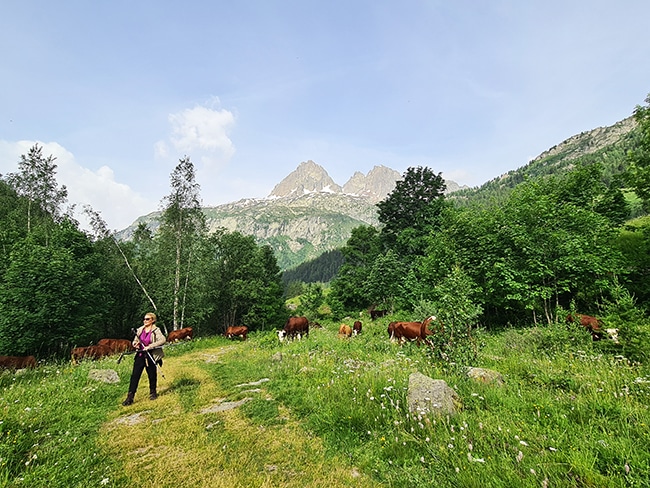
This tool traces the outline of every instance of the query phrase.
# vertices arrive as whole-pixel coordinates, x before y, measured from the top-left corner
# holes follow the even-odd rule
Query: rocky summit
[[[266,199],[247,199],[232,203],[204,208],[210,231],[222,228],[254,236],[259,244],[267,244],[273,249],[281,269],[286,270],[319,256],[326,251],[342,247],[350,237],[352,229],[361,225],[378,225],[376,203],[384,199],[395,187],[396,182],[401,178],[400,173],[384,166],[376,166],[366,175],[357,171],[343,187],[336,183],[322,166],[310,160],[300,163],[296,169],[275,186]]]

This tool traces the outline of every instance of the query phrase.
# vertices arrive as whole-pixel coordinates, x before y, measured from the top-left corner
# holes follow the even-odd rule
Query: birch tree
[[[191,279],[193,261],[192,257],[197,238],[201,238],[205,231],[205,217],[201,209],[200,186],[196,181],[195,168],[189,157],[185,156],[174,169],[170,176],[171,193],[163,199],[163,211],[161,220],[160,235],[164,246],[171,251],[173,266],[172,300],[173,330],[182,328],[184,313],[183,308],[188,291],[188,284]]]
[[[27,232],[31,234],[34,214],[36,210],[42,211],[54,221],[58,221],[62,215],[61,209],[67,200],[68,192],[65,186],[59,186],[56,180],[56,172],[57,166],[55,162],[56,158],[51,155],[46,158],[43,154],[41,145],[36,144],[29,150],[27,155],[21,155],[17,173],[11,173],[7,175],[6,180],[16,191],[21,196],[26,197],[28,201],[27,210]],[[49,218],[44,221],[49,222]]]

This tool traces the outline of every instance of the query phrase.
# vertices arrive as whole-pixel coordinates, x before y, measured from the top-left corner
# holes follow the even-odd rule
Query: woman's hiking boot
[[[128,406],[134,403],[134,397],[135,393],[131,392],[128,392],[126,399],[122,402],[122,405],[124,406]]]
[[[158,396],[156,391],[157,390],[153,389],[149,391],[151,392],[150,393],[149,398],[150,400],[154,400],[157,399]]]

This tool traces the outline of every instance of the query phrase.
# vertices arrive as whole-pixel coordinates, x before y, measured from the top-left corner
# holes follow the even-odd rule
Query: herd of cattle
[[[76,363],[84,359],[96,360],[111,355],[128,353],[136,350],[131,341],[126,339],[100,339],[97,344],[84,347],[77,347],[71,350],[71,361]],[[387,331],[390,340],[399,342],[414,341],[419,347],[422,342],[429,343],[427,337],[436,333],[430,329],[430,325],[436,320],[436,316],[430,316],[421,322],[395,321],[389,323]],[[606,336],[617,342],[617,329],[605,329],[601,320],[591,316],[582,314],[570,314],[565,318],[568,324],[575,323],[579,324],[592,334],[593,340],[599,340]],[[310,324],[307,318],[302,316],[293,316],[288,319],[283,328],[277,331],[280,343],[286,340],[298,340],[309,335]],[[15,370],[27,368],[35,368],[37,364],[35,356],[0,356],[0,369],[8,369]],[[337,335],[342,338],[347,338],[361,334],[362,330],[362,321],[356,320],[351,327],[345,323],[340,325]],[[171,331],[167,338],[167,343],[174,343],[183,340],[191,340],[193,336],[192,326]],[[245,341],[248,333],[248,328],[244,326],[231,326],[226,329],[225,336],[230,339],[240,338]],[[386,315],[386,310],[370,310],[371,320]],[[435,330],[443,331],[445,326],[438,320],[439,327]]]

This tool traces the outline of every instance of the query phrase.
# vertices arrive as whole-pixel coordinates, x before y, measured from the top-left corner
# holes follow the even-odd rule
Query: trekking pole
[[[126,351],[123,351],[117,361],[117,364],[120,364],[125,354],[133,354],[138,351],[130,351],[124,350]],[[136,330],[133,328],[131,328],[131,333],[132,333],[134,337],[134,339],[137,334]]]

